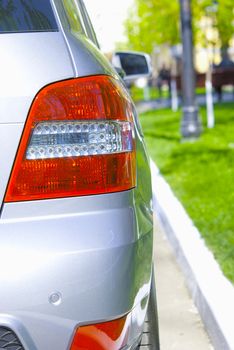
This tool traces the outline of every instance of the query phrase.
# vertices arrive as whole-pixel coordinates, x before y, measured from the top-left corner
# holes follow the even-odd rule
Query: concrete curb
[[[234,350],[234,289],[232,285],[223,274],[212,254],[207,248],[203,239],[184,209],[171,190],[167,183],[160,174],[158,169],[155,164],[151,160],[151,166],[154,200],[154,204],[159,218],[162,223],[169,241],[171,244],[180,265],[185,276],[189,290],[202,318],[208,333],[215,349],[220,350]]]

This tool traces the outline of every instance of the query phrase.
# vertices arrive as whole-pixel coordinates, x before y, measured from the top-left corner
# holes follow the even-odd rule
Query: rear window
[[[0,33],[19,32],[26,32],[49,31],[57,31],[58,29],[56,21],[50,4],[49,0],[0,0]]]

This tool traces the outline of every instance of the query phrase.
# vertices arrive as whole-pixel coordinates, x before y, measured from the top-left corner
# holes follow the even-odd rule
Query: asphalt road
[[[189,294],[187,287],[186,288],[184,277],[176,261],[171,248],[159,223],[155,219],[156,225],[154,247],[154,255],[157,293],[159,320],[159,326],[161,350],[209,350],[213,349],[208,336],[205,330],[199,314]]]

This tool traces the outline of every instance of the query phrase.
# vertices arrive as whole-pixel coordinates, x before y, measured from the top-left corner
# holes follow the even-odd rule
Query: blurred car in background
[[[151,59],[149,55],[145,53],[141,52],[125,51],[120,52],[114,52],[112,59],[112,63],[115,68],[122,69],[124,73],[123,79],[128,87],[129,87],[133,84],[140,79],[145,79],[146,81],[150,79],[152,75],[152,70]]]

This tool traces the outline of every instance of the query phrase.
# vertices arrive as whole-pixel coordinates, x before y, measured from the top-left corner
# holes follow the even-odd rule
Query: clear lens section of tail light
[[[133,129],[130,122],[114,121],[104,121],[76,122],[46,122],[38,123],[34,129],[30,141],[26,154],[26,159],[43,159],[54,158],[77,157],[93,155],[101,155],[126,152],[131,152],[133,149]]]

